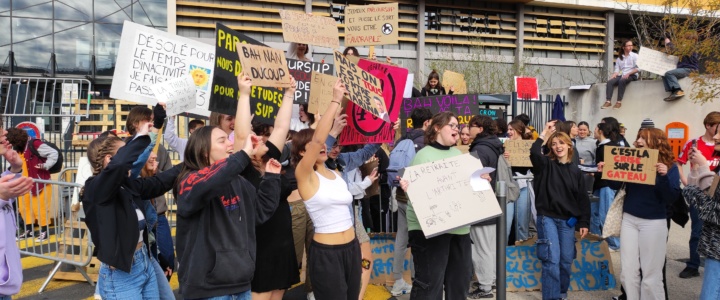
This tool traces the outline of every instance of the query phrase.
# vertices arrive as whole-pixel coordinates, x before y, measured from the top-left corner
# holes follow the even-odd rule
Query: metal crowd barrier
[[[16,202],[16,219],[19,231],[18,236],[22,235],[29,231],[33,236],[19,237],[17,243],[21,254],[56,261],[55,266],[37,293],[42,293],[49,283],[60,269],[61,265],[66,265],[78,271],[91,286],[95,283],[87,274],[84,267],[88,265],[92,258],[92,245],[88,229],[79,216],[79,206],[71,206],[72,195],[79,192],[83,185],[72,182],[35,179],[34,195],[29,193],[18,198]],[[66,177],[71,170],[64,170],[61,174],[60,178]],[[44,231],[45,237],[41,236]]]

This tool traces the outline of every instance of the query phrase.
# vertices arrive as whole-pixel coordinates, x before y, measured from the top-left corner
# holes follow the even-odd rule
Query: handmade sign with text
[[[442,86],[449,92],[451,86],[454,90],[453,94],[467,94],[467,85],[463,74],[458,73],[451,71],[447,70],[443,72],[442,81]]]
[[[411,131],[413,125],[410,116],[413,110],[419,108],[427,108],[434,114],[444,111],[450,111],[454,113],[458,120],[459,124],[468,124],[469,120],[479,112],[478,101],[478,95],[467,95],[456,94],[452,95],[442,95],[429,97],[409,98],[404,98],[402,101],[401,118],[403,121],[401,125],[401,132]]]
[[[510,155],[508,161],[512,167],[532,167],[532,164],[530,160],[530,149],[534,141],[532,140],[515,140],[507,139],[504,144],[505,150]]]
[[[482,164],[479,159],[470,154],[464,154],[457,156],[405,168],[402,175],[403,179],[409,181],[409,186],[407,192],[424,234],[428,238],[448,232],[454,229],[472,224],[500,215],[502,211],[492,189],[479,191],[474,191],[470,184],[470,178],[472,173],[483,168]]]
[[[285,42],[292,42],[327,47],[333,49],[339,48],[339,36],[337,24],[334,18],[313,15],[298,11],[281,10],[279,11],[282,21],[283,38]]]
[[[201,42],[137,24],[126,20],[123,25],[123,30],[109,97],[136,102],[148,105],[153,105],[157,104],[157,99],[151,87],[165,81],[192,76],[196,89],[196,108],[192,109],[189,113],[206,116],[210,114],[209,107],[213,75],[213,64],[215,60],[214,50],[212,46]]]
[[[383,101],[375,101],[378,99],[382,100],[382,90],[380,80],[347,59],[339,51],[335,51],[334,56],[335,64],[338,76],[345,85],[351,101],[359,106],[364,110],[382,119],[381,113],[386,113],[386,111],[381,111],[377,104]]]
[[[333,98],[333,90],[334,86],[337,81],[337,77],[316,72],[313,71],[311,79],[312,87],[310,90],[308,109],[310,113],[323,115]]]
[[[293,59],[287,59],[288,68],[290,73],[296,81],[297,85],[294,100],[294,104],[303,104],[308,103],[311,89],[311,72],[317,72],[329,75],[332,75],[333,71],[333,65],[322,62],[322,63],[302,61]]]
[[[154,85],[151,88],[155,94],[159,102],[166,103],[166,111],[168,116],[173,116],[190,111],[195,108],[196,103],[195,99],[196,89],[193,79],[188,76],[167,81]]]
[[[397,3],[389,3],[387,4],[356,6],[354,5],[345,7],[345,46],[381,45],[394,44],[398,43],[398,27],[399,12]]]
[[[578,291],[613,290],[617,285],[617,280],[614,275],[612,262],[607,243],[597,236],[589,235],[582,239],[576,231],[576,240],[580,242],[575,243],[577,255],[572,264],[569,290]],[[506,287],[508,292],[529,291],[541,290],[542,263],[537,257],[536,252],[535,237],[518,245],[506,247]]]
[[[655,185],[656,174],[657,170],[656,165],[658,161],[659,151],[654,149],[640,148],[616,147],[610,147],[606,146],[604,151],[605,159],[602,174],[602,179],[652,185]]]
[[[663,52],[651,49],[646,47],[642,47],[639,52],[638,55],[637,65],[639,69],[663,76],[664,76],[667,71],[672,70],[677,68],[678,58],[677,56],[673,56]]]
[[[396,234],[394,233],[370,233],[370,244],[373,263],[372,262],[370,282],[372,284],[386,285],[391,286],[395,280],[393,266],[395,247],[395,240]],[[403,277],[406,282],[411,282],[411,267],[413,266],[412,261],[411,251],[408,249],[401,265],[403,269],[402,272]]]
[[[238,90],[237,77],[243,70],[239,58],[236,43],[242,43],[265,46],[263,44],[255,40],[237,32],[219,23],[216,23],[216,43],[215,54],[217,58],[215,62],[214,75],[212,85],[212,95],[210,99],[209,110],[211,111],[229,115],[235,115],[237,108]],[[251,90],[250,98],[251,106],[251,113],[255,115],[255,119],[267,124],[274,124],[275,117],[283,100],[284,92],[278,88],[270,87],[262,87],[254,85]]]
[[[531,77],[523,77],[515,76],[515,90],[517,94],[518,99],[529,100],[539,100],[539,90],[538,85],[537,78]]]
[[[392,122],[397,121],[400,111],[400,107],[404,90],[407,83],[408,70],[401,67],[387,64],[365,59],[360,59],[357,66],[380,80],[380,85],[382,88],[381,97],[374,97],[377,106],[380,107],[382,117],[378,117],[370,115],[360,107],[351,103],[347,104],[346,112],[348,116],[348,125],[344,129],[339,140],[339,145],[377,143],[390,142],[394,140],[395,131]]]
[[[253,81],[253,86],[274,87],[290,87],[291,83],[290,74],[285,57],[284,51],[267,47],[248,44],[239,42],[236,44],[241,64],[243,67],[243,73],[251,77]]]

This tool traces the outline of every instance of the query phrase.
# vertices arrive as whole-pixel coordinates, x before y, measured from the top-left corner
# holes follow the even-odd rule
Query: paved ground
[[[17,298],[22,299],[92,299],[93,289],[88,283],[52,280],[45,291],[42,295],[36,293],[53,266],[50,261],[31,257],[27,257],[22,259],[25,280],[21,291]],[[685,265],[682,261],[688,257],[689,226],[682,228],[673,223],[670,233],[670,238],[668,244],[668,258],[667,269],[669,289],[669,299],[698,299],[702,283],[702,276],[703,270],[701,267],[701,277],[689,279],[680,279],[678,275]],[[619,289],[608,291],[582,292],[570,292],[569,299],[608,299],[619,294]],[[522,293],[508,293],[506,299],[519,299],[528,300],[541,299],[541,292],[524,292]],[[284,299],[291,300],[302,300],[306,299],[301,287],[289,290]],[[620,274],[619,253],[611,253],[616,276]],[[177,290],[177,277],[173,276],[171,286]],[[404,300],[409,299],[408,295],[397,297]],[[375,300],[386,300],[384,299],[371,299]]]

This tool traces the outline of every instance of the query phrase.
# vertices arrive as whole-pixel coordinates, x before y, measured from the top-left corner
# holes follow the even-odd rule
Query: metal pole
[[[496,300],[506,300],[506,285],[505,281],[506,275],[506,255],[507,237],[506,218],[507,220],[506,211],[506,193],[507,187],[504,181],[497,182],[496,193],[501,209],[502,213],[498,219],[497,217],[496,234],[496,256]]]

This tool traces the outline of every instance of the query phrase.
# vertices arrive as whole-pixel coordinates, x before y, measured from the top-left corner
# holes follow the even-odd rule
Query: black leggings
[[[317,300],[356,300],[359,296],[361,285],[361,264],[362,258],[358,241],[359,240],[355,239],[347,244],[337,245],[327,245],[319,243],[313,240],[310,246],[308,256],[308,272],[313,281],[313,291],[314,295]]]

